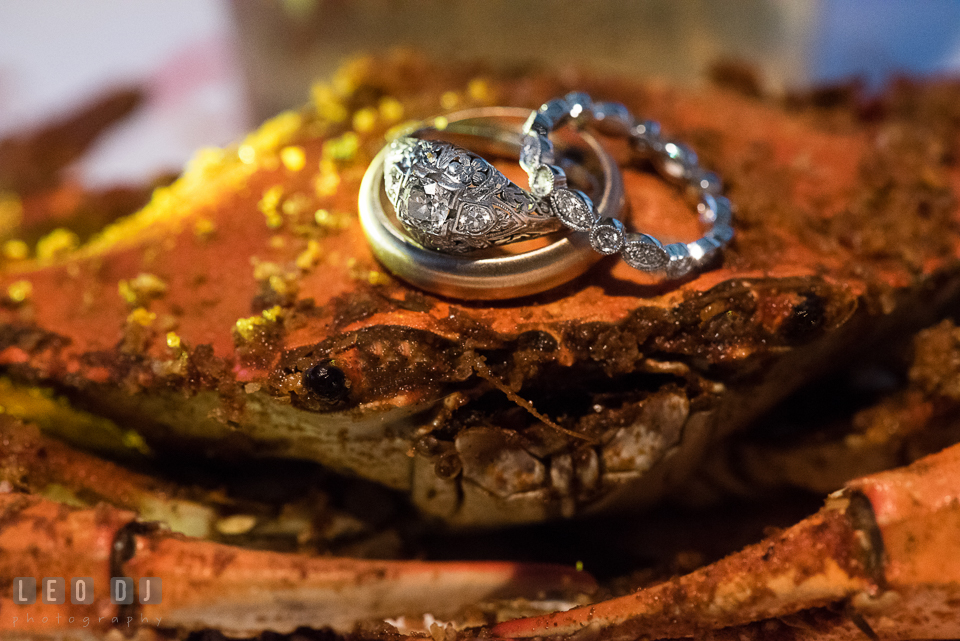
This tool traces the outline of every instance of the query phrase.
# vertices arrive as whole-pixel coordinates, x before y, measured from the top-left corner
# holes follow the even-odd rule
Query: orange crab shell
[[[21,631],[25,634],[40,633],[58,629],[85,627],[89,630],[104,633],[114,625],[110,618],[117,616],[117,609],[109,600],[109,588],[112,571],[111,563],[116,532],[136,517],[134,513],[103,506],[93,510],[77,511],[64,505],[26,495],[4,494],[0,496],[0,506],[6,523],[0,535],[0,575],[10,578],[10,586],[6,586],[0,602],[3,615],[0,619],[0,629],[13,633]],[[65,578],[67,596],[71,589],[70,580],[74,577],[89,577],[93,579],[94,601],[93,605],[73,604],[68,598],[64,604],[43,604],[40,580],[43,576]],[[36,603],[30,606],[13,604],[12,581],[13,577],[34,577],[37,581]]]
[[[843,215],[859,187],[858,170],[872,151],[874,130],[851,123],[831,131],[816,129],[808,116],[788,114],[770,105],[717,90],[698,93],[616,86],[633,109],[658,119],[677,137],[712,139],[706,164],[741,182],[744,165],[757,162],[758,153],[770,166],[758,180],[785,173],[775,191],[736,182],[729,190],[747,224],[760,215],[776,216],[783,207],[798,227],[767,225],[757,234],[742,228],[725,264],[679,287],[643,288],[638,273],[615,259],[566,287],[531,298],[495,305],[448,301],[413,292],[383,273],[371,256],[355,216],[358,184],[366,163],[382,144],[383,127],[357,135],[309,114],[284,113],[236,149],[202,152],[176,186],[160,189],[145,210],[76,251],[7,269],[6,284],[28,279],[33,294],[20,308],[4,312],[5,321],[16,325],[18,320],[71,340],[56,359],[60,375],[75,373],[95,381],[117,380],[116,363],[96,366],[80,356],[126,348],[126,353],[170,360],[164,329],[175,330],[183,346],[211,345],[214,357],[240,361],[232,368],[239,382],[261,380],[283,349],[289,350],[377,326],[403,326],[461,342],[475,332],[478,345],[540,328],[560,332],[564,326],[599,322],[615,326],[641,310],[671,310],[724,284],[742,283],[757,301],[756,324],[772,333],[792,320],[808,289],[825,288],[826,318],[818,321],[828,327],[845,319],[853,300],[874,288],[899,289],[914,281],[913,266],[882,261],[868,274],[855,275],[847,248],[801,236]],[[653,175],[627,171],[631,226],[669,239],[697,233],[692,214],[672,190]],[[273,302],[297,320],[285,327],[280,345],[263,354],[257,343],[270,343],[269,330],[247,332],[250,342],[234,332],[237,321],[252,317]],[[762,347],[725,337],[723,342],[699,347],[709,361],[742,360]],[[156,275],[164,286],[155,296],[117,293],[142,272]],[[957,255],[955,238],[951,252],[938,246],[919,256],[921,273],[933,273]],[[416,112],[424,108],[389,81],[389,71],[369,71],[356,84],[387,85]],[[23,350],[41,358],[35,345],[10,345],[3,361],[15,364]],[[356,140],[352,157],[331,161],[332,149],[345,140]],[[699,310],[702,323],[724,313],[723,298]],[[504,81],[495,91],[507,101],[519,88]],[[562,91],[551,78],[542,78],[540,92]],[[288,299],[313,302],[307,315]],[[129,316],[141,306],[154,318]],[[751,200],[776,197],[780,202],[756,203]],[[951,173],[946,179],[960,185],[960,176]]]
[[[846,616],[825,617],[825,621],[797,619],[785,638],[854,638],[863,634],[882,639],[927,638],[956,638],[960,631],[960,614],[955,606],[960,595],[960,492],[960,444],[905,467],[857,479],[828,499],[826,508],[785,531],[690,574],[618,598],[572,610],[497,624],[491,632],[504,638],[563,637],[585,632],[602,639],[682,637],[717,629],[721,638],[764,638],[783,626],[764,627],[762,622],[778,616],[789,622],[789,617],[803,611],[846,603]]]
[[[7,266],[1,281],[8,297],[0,310],[0,361],[18,381],[54,383],[89,408],[136,427],[150,443],[205,448],[212,452],[307,457],[425,497],[457,494],[447,480],[427,479],[434,465],[412,450],[420,435],[445,416],[442,400],[466,388],[477,389],[480,357],[513,390],[544,378],[546,371],[596,370],[611,378],[633,372],[665,372],[685,388],[675,394],[680,420],[653,455],[637,451],[635,435],[595,425],[593,462],[617,443],[599,489],[585,486],[584,511],[648,504],[690,470],[712,441],[743,426],[786,394],[869,340],[927,322],[960,287],[958,212],[951,199],[960,185],[960,172],[928,149],[955,143],[956,131],[924,127],[923,110],[892,96],[889,120],[860,118],[855,106],[790,108],[718,89],[689,92],[617,81],[583,81],[581,88],[663,122],[664,131],[695,146],[704,164],[725,177],[736,210],[736,239],[719,266],[685,282],[650,288],[625,263],[612,258],[573,282],[541,295],[494,304],[447,300],[417,291],[385,274],[373,259],[356,218],[358,182],[400,110],[414,118],[435,113],[441,93],[467,85],[463,73],[404,59],[354,65],[340,107],[373,117],[355,119],[357,131],[335,118],[326,92],[310,109],[279,115],[235,148],[202,152],[173,187],[159,189],[145,209],[73,251],[48,238],[34,261]],[[633,165],[625,171],[630,226],[669,240],[695,235],[694,217],[681,197],[660,179]],[[516,483],[516,502],[504,501],[482,483],[467,488],[481,505],[462,520],[537,520],[568,512],[553,496],[566,490]],[[491,101],[532,105],[570,89],[554,76],[489,80]],[[306,368],[329,360],[351,382],[343,400],[322,399],[303,382]],[[644,467],[665,460],[677,449],[684,452],[647,479]],[[446,504],[428,506],[428,511],[456,520]],[[950,89],[926,88],[934,98]]]

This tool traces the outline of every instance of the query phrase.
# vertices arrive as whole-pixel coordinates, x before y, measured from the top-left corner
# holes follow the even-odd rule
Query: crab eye
[[[349,392],[349,382],[343,371],[332,364],[331,360],[323,360],[305,371],[303,377],[303,385],[323,401],[331,403],[344,400]]]

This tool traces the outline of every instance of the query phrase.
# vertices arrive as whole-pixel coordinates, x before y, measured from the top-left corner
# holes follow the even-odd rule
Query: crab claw
[[[135,519],[135,514],[101,505],[92,509],[77,509],[30,495],[9,493],[0,495],[0,577],[39,577],[71,577],[91,577],[95,599],[94,604],[60,605],[40,603],[13,608],[9,591],[0,595],[0,609],[23,613],[23,617],[0,617],[0,632],[42,633],[62,629],[67,616],[79,621],[89,616],[95,631],[128,626],[130,621],[186,631],[215,628],[233,635],[249,635],[265,631],[290,632],[302,626],[348,632],[358,623],[398,615],[430,613],[442,617],[487,597],[532,596],[543,590],[589,590],[595,587],[592,577],[560,566],[493,562],[370,561],[251,550],[172,534]],[[109,577],[131,577],[136,592],[142,577],[158,577],[162,582],[159,600],[125,606],[112,604],[108,598]],[[54,617],[65,612],[66,616],[57,623]]]
[[[955,605],[960,597],[960,445],[956,445],[908,467],[861,478],[829,497],[823,510],[800,523],[764,541],[692,573],[618,598],[564,612],[504,622],[492,628],[492,635],[514,638],[563,636],[591,629],[591,637],[621,639],[679,637],[791,614],[816,607],[845,602],[848,614],[835,625],[861,629],[874,638],[957,638],[960,634],[960,614]]]

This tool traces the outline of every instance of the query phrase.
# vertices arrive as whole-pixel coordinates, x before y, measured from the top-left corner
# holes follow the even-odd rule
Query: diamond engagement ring
[[[360,186],[359,209],[361,224],[375,257],[395,276],[428,291],[456,298],[493,300],[529,295],[550,289],[579,276],[602,257],[592,249],[587,238],[575,234],[553,235],[521,244],[518,240],[564,228],[543,200],[532,196],[505,178],[485,159],[449,141],[454,140],[484,153],[487,158],[509,155],[517,159],[522,147],[521,125],[531,112],[526,108],[486,107],[449,114],[433,125],[384,148],[372,161]],[[600,142],[589,133],[568,128],[555,134],[557,149],[555,157],[574,183],[596,199],[596,212],[616,220],[623,212],[623,186],[619,167]],[[438,143],[428,138],[441,136],[446,140]]]
[[[667,279],[680,278],[708,264],[733,237],[731,201],[721,195],[721,181],[716,175],[699,167],[695,152],[684,144],[663,138],[657,122],[636,120],[623,104],[612,102],[593,102],[587,94],[577,92],[547,102],[529,116],[523,127],[525,136],[519,163],[527,173],[532,194],[546,204],[562,223],[576,232],[586,232],[593,248],[601,254],[620,254],[626,263],[639,270]],[[572,120],[579,127],[590,127],[603,134],[627,138],[634,152],[651,161],[661,175],[693,193],[701,223],[710,226],[705,235],[694,242],[663,245],[659,240],[645,233],[626,232],[621,222],[600,212],[585,193],[568,189],[563,169],[553,164],[553,146],[550,136],[553,131]]]
[[[390,144],[384,159],[386,193],[397,214],[398,219],[412,237],[425,247],[451,253],[462,253],[520,241],[560,230],[562,226],[543,201],[535,198],[509,180],[488,161],[476,154],[448,142],[403,136]]]

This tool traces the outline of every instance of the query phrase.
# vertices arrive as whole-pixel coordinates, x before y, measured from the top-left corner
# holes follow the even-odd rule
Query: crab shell
[[[55,234],[39,244],[35,258],[4,265],[0,314],[0,363],[18,385],[52,385],[76,405],[132,429],[154,452],[303,458],[407,492],[422,512],[462,525],[526,522],[648,505],[684,480],[717,440],[743,427],[792,390],[856,352],[929,322],[960,286],[957,194],[960,175],[943,150],[957,144],[956,130],[923,110],[956,88],[931,85],[912,101],[893,91],[878,115],[860,113],[854,104],[784,106],[717,88],[691,92],[619,81],[584,81],[578,89],[622,102],[696,148],[702,163],[725,178],[735,212],[736,239],[718,266],[683,282],[650,287],[624,262],[611,259],[564,286],[537,296],[494,304],[441,299],[389,277],[373,259],[357,221],[357,194],[366,165],[401,119],[431,116],[448,91],[463,104],[536,105],[571,88],[552,75],[507,79],[474,76],[402,57],[350,64],[334,87],[315,87],[313,105],[275,117],[234,148],[201,151],[174,185],[157,190],[148,206],[77,248]],[[698,237],[695,217],[679,194],[610,141],[624,162],[630,226],[668,240]],[[567,430],[560,433],[514,404],[505,389],[527,399]]]

